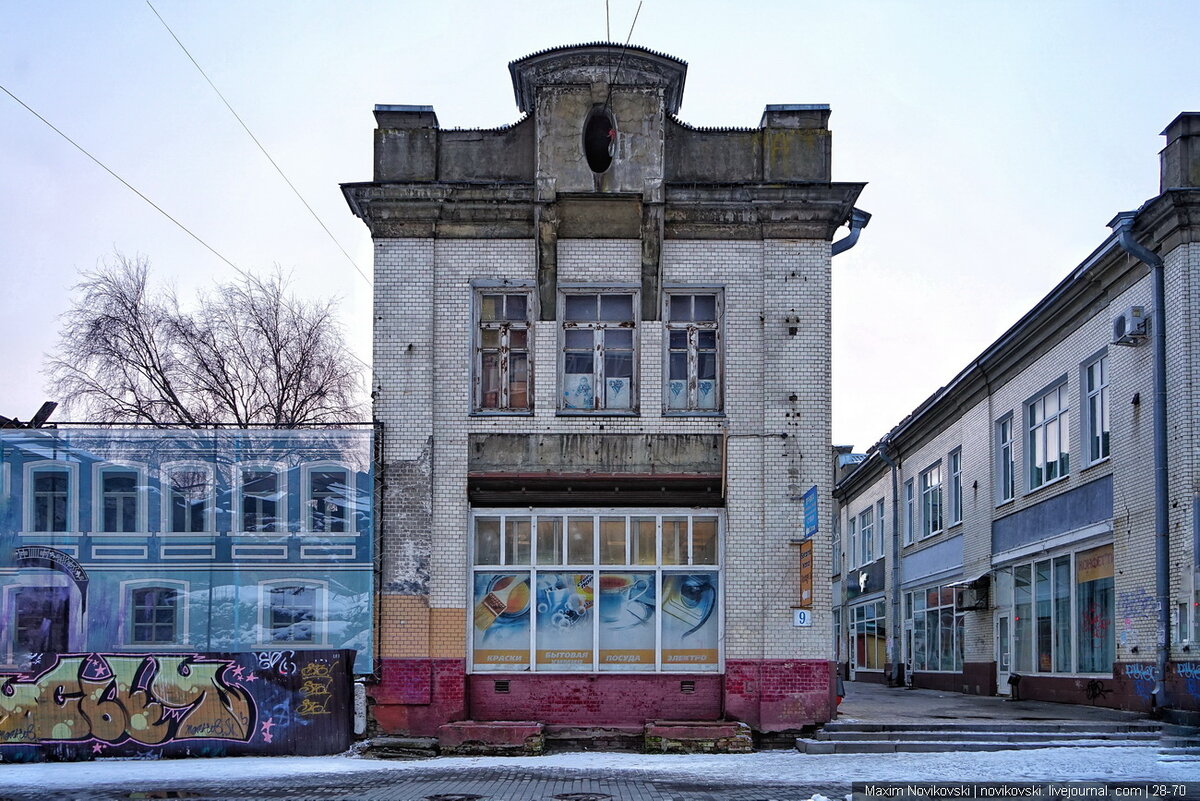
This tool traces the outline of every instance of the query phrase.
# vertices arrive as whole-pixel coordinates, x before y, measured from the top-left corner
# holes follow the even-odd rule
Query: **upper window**
[[[166,470],[167,507],[166,512],[165,530],[172,533],[189,533],[211,531],[213,527],[211,520],[212,510],[213,483],[211,470],[205,467],[187,465]]]
[[[533,403],[530,378],[529,297],[527,293],[502,293],[484,290],[479,296],[476,360],[475,409],[479,411],[530,411]]]
[[[719,333],[719,322],[721,318],[720,295],[716,293],[690,294],[671,293],[668,297],[669,301],[666,328],[668,354],[667,411],[718,411],[721,407]]]
[[[885,556],[885,506],[884,499],[879,499],[876,504],[877,548],[878,554],[881,558]]]
[[[37,532],[65,532],[70,530],[71,490],[71,472],[65,468],[37,468],[32,473],[33,494],[30,521],[31,525],[30,530]]]
[[[137,531],[139,514],[139,473],[135,469],[120,467],[105,467],[100,472],[100,522],[99,530],[106,533],[124,533]]]
[[[1069,473],[1069,458],[1068,445],[1069,417],[1067,387],[1064,382],[1030,402],[1027,407],[1029,484],[1031,490],[1063,477]]]
[[[841,536],[841,517],[839,515],[834,517],[832,525],[831,538],[832,542],[831,546],[832,554],[832,570],[831,575],[839,575],[842,571],[842,554],[841,549],[842,545]]]
[[[948,455],[949,489],[949,525],[961,524],[963,517],[962,467],[961,462],[962,453],[961,449],[956,449]]]
[[[1095,463],[1110,456],[1109,391],[1108,360],[1106,354],[1085,366],[1086,411],[1085,420],[1085,438],[1088,463]]]
[[[268,624],[270,641],[278,643],[283,642],[310,643],[316,641],[317,603],[318,588],[310,585],[285,585],[270,587],[269,592],[269,615]]]
[[[241,493],[240,504],[242,531],[253,532],[276,532],[282,530],[282,523],[285,512],[280,473],[274,469],[267,467],[242,468],[241,477]]]
[[[1015,491],[1015,467],[1013,445],[1013,420],[1011,414],[996,423],[996,455],[997,459],[996,474],[997,485],[996,492],[998,504],[1013,500]]]
[[[906,545],[913,543],[915,536],[915,493],[913,480],[909,478],[904,485],[905,497],[904,540]]]
[[[614,411],[631,411],[636,408],[635,375],[636,354],[635,329],[636,324],[634,295],[630,293],[598,293],[580,294],[570,293],[563,296],[563,333],[561,409],[575,411],[607,410]]]
[[[940,463],[920,474],[922,537],[933,535],[941,531],[943,526],[942,469]]]
[[[353,530],[349,516],[352,494],[349,472],[345,468],[327,467],[319,467],[308,471],[307,530],[314,532],[343,533]]]
[[[873,508],[869,507],[859,515],[860,552],[862,559],[862,564],[867,564],[875,560],[874,546],[875,544],[873,518]]]
[[[145,587],[133,590],[131,597],[132,622],[131,629],[131,643],[151,645],[174,644],[177,640],[177,615],[179,603],[179,595],[177,590],[164,587]]]
[[[857,535],[857,517],[851,514],[848,519],[848,533],[847,540],[849,544],[849,564],[852,568],[860,565],[859,554],[859,541]]]

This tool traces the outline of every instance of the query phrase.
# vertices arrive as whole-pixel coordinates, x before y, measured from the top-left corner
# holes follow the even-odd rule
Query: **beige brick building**
[[[1197,385],[1200,284],[1200,114],[1182,114],[1165,130],[1161,191],[1133,215],[1132,239],[1163,261],[1165,282],[1167,574],[1168,626],[1160,624],[1156,557],[1153,333],[1152,271],[1122,246],[1116,231],[988,349],[894,428],[837,484],[833,594],[837,656],[851,678],[987,694],[1019,692],[1020,697],[1145,709],[1153,705],[1195,710],[1200,704],[1200,586],[1197,582],[1197,542],[1200,537],[1200,389]],[[1161,636],[1169,642],[1169,661],[1164,675],[1155,656]]]
[[[832,182],[827,105],[768,105],[757,128],[697,130],[677,118],[687,64],[644,48],[597,44],[549,49],[509,64],[521,121],[495,130],[444,130],[430,107],[376,106],[374,181],[343,186],[352,210],[369,226],[375,245],[374,415],[382,425],[380,680],[372,689],[376,722],[382,730],[425,734],[451,721],[531,720],[550,726],[640,726],[650,720],[741,720],[762,731],[792,729],[830,719],[834,700],[828,584],[816,581],[799,621],[803,494],[829,499],[831,240],[852,215],[862,184]],[[829,574],[829,503],[815,510],[815,576]]]

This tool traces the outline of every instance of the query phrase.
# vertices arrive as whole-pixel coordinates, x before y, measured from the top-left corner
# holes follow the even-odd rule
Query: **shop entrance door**
[[[997,677],[997,695],[1010,695],[1009,678],[1011,674],[1011,656],[1010,613],[1006,611],[997,614],[995,635],[996,649]]]

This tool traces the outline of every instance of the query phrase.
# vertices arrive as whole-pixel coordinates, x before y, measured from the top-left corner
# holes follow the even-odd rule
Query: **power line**
[[[367,284],[373,286],[372,282],[343,247],[295,186],[238,114],[166,22],[157,11],[150,0],[146,2],[152,11],[230,112],[308,211]]]
[[[0,89],[30,113],[122,184],[206,249],[245,278],[249,278],[248,274],[231,261],[182,223],[131,184],[91,153],[18,97],[5,86],[0,85]],[[369,365],[351,351],[347,350],[348,354],[366,368],[371,369]]]
[[[0,89],[51,129],[99,166],[209,251],[231,267],[240,274],[246,275],[241,269],[192,231],[137,189],[44,117],[1,84]]]

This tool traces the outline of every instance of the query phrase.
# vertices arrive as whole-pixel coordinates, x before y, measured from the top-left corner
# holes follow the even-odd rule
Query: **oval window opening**
[[[583,142],[584,152],[590,169],[596,173],[605,173],[612,164],[612,155],[616,139],[616,125],[611,113],[603,107],[597,106],[592,109],[585,122],[583,132]]]

